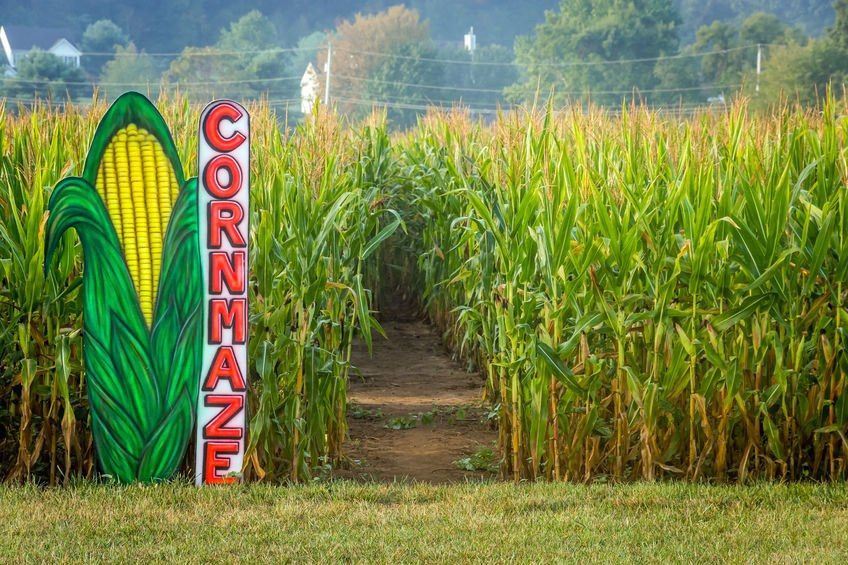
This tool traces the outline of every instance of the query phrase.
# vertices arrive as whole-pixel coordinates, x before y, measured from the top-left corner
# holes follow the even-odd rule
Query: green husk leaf
[[[192,397],[197,396],[202,344],[202,317],[200,309],[203,296],[199,260],[198,221],[196,179],[190,179],[181,191],[170,220],[164,244],[163,261],[157,302],[154,312],[154,328],[151,335],[151,349],[156,372],[160,379],[159,386],[164,393],[166,402],[171,403],[182,387],[187,386]]]
[[[169,159],[173,168],[178,186],[183,186],[185,182],[182,166],[171,134],[161,115],[153,104],[141,94],[136,92],[127,92],[116,99],[99,123],[88,152],[82,177],[94,186],[102,156],[112,138],[118,131],[130,124],[134,124],[146,130],[157,138],[165,154]]]
[[[187,439],[191,436],[195,415],[196,398],[190,397],[188,390],[184,389],[182,393],[163,415],[164,417],[151,435],[148,443],[143,450],[137,473],[137,480],[145,481],[169,479],[178,467],[185,453]]]

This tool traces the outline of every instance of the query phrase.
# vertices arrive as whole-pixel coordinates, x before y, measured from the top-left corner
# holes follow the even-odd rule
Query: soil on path
[[[391,312],[381,324],[388,339],[375,334],[372,357],[363,343],[356,343],[352,359],[355,368],[350,377],[348,415],[349,437],[344,454],[350,459],[350,468],[337,472],[338,476],[363,480],[443,483],[494,477],[495,473],[484,468],[471,471],[460,469],[455,462],[472,456],[478,467],[486,467],[486,450],[494,451],[498,433],[486,423],[481,401],[482,382],[479,376],[467,373],[449,357],[435,329],[407,311]]]

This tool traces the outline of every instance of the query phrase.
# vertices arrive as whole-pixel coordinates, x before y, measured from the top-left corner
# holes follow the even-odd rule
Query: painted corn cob
[[[57,185],[50,198],[46,235],[45,270],[65,230],[75,227],[84,251],[84,358],[95,446],[101,471],[122,482],[159,480],[172,476],[180,464],[193,431],[202,341],[202,291],[198,241],[196,179],[185,181],[174,143],[161,115],[143,95],[129,92],[115,101],[98,126],[81,177],[66,178]]]

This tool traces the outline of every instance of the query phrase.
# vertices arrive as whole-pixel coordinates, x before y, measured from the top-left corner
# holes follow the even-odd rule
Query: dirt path
[[[390,320],[382,323],[388,339],[375,335],[372,358],[363,344],[357,344],[353,356],[353,364],[359,371],[351,375],[348,416],[349,432],[346,454],[351,460],[350,468],[337,475],[356,479],[384,481],[402,480],[441,483],[493,477],[490,468],[496,464],[491,455],[498,434],[485,421],[485,412],[481,406],[482,383],[477,375],[468,374],[448,356],[434,328],[408,314],[395,313]],[[477,467],[474,471],[462,470],[455,462],[463,459],[466,466]]]

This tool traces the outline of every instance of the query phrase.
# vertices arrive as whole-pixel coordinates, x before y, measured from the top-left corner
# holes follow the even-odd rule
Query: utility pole
[[[757,48],[756,75],[756,87],[755,89],[758,94],[760,90],[760,78],[762,67],[762,45],[758,43]]]
[[[325,91],[324,102],[325,106],[329,108],[330,95],[331,75],[332,49],[331,41],[328,41],[328,46],[327,61],[325,64],[325,72],[326,76],[325,83]]]

